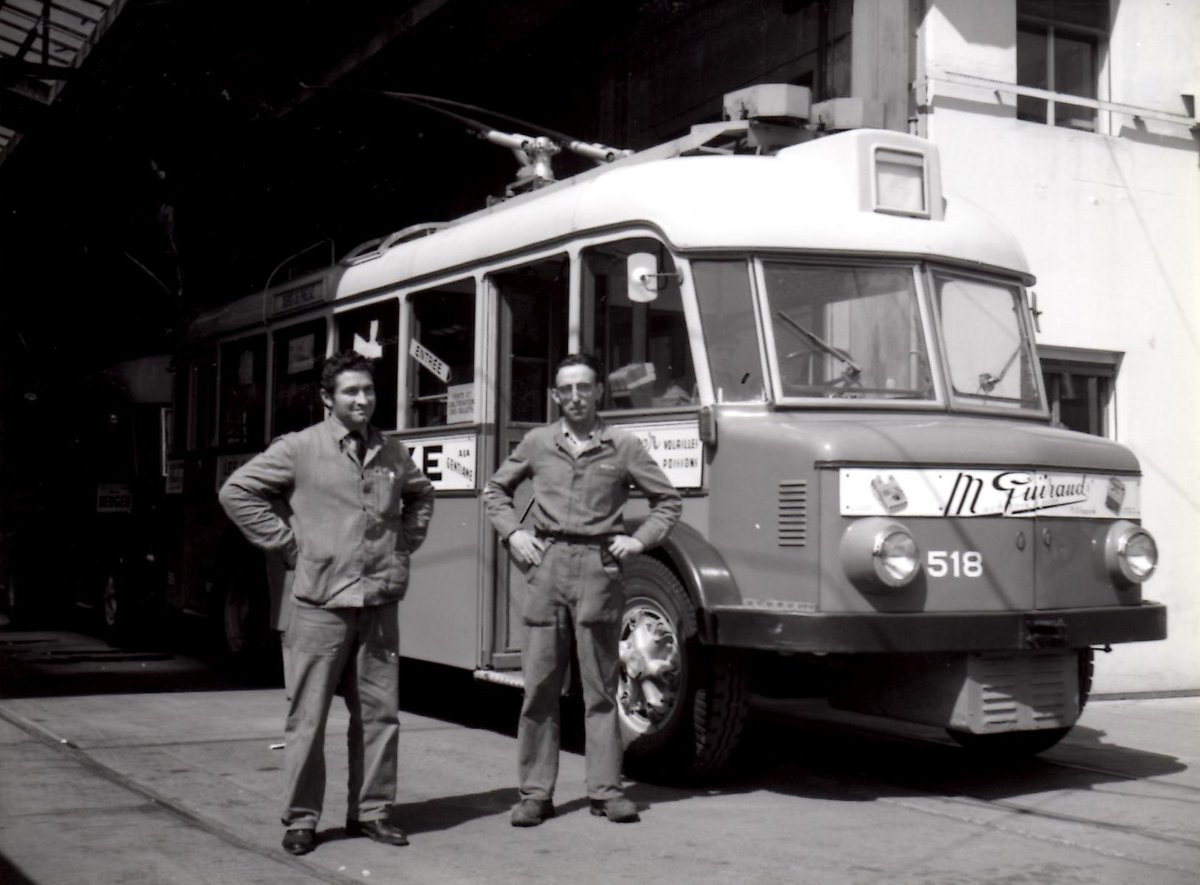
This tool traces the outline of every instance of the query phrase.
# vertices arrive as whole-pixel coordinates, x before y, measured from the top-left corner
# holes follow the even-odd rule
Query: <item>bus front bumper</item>
[[[814,613],[767,610],[733,606],[715,606],[708,610],[708,640],[718,646],[794,652],[845,653],[898,653],[1000,650],[1061,649],[1162,639],[1166,637],[1166,606],[1148,600],[1141,605],[1012,612]]]

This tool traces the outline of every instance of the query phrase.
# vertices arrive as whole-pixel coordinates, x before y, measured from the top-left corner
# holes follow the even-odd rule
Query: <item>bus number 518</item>
[[[962,577],[975,578],[982,576],[983,572],[983,561],[982,554],[977,551],[956,551],[930,550],[927,555],[926,569],[929,576],[937,578],[950,576],[956,578]]]

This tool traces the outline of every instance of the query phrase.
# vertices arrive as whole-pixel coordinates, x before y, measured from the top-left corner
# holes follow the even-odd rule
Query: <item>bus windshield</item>
[[[907,400],[933,400],[935,393],[912,267],[869,267],[831,266],[768,261],[763,266],[769,321],[783,397],[844,397],[856,399]]]
[[[1040,409],[1042,402],[1032,344],[1022,318],[1024,303],[1018,286],[993,281],[934,273],[934,301],[944,337],[952,397],[963,406],[1013,409]]]

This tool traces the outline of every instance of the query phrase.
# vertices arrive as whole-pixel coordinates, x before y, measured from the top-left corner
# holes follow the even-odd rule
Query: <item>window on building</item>
[[[1108,0],[1017,0],[1017,84],[1063,95],[1062,100],[1017,96],[1017,117],[1022,120],[1088,131],[1097,131],[1097,112],[1096,108],[1070,103],[1069,96],[1097,99],[1101,57],[1108,36],[1109,24]]]
[[[1112,436],[1111,416],[1116,377],[1122,355],[1116,352],[1045,346],[1038,348],[1053,425],[1099,436]]]

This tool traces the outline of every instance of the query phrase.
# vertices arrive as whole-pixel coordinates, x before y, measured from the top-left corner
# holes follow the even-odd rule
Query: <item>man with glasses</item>
[[[512,826],[536,826],[554,815],[553,794],[558,771],[560,700],[574,633],[585,705],[586,771],[591,813],[619,823],[639,821],[637,806],[624,795],[621,785],[622,746],[616,704],[620,620],[623,604],[620,562],[664,540],[678,520],[682,507],[680,495],[634,435],[603,423],[596,411],[603,392],[601,367],[590,355],[572,354],[557,367],[553,397],[561,412],[561,420],[530,431],[488,482],[484,492],[489,517],[529,584],[522,617],[527,629],[523,652],[524,699],[518,729],[519,802],[512,811]],[[632,533],[627,533],[621,515],[631,482],[648,497],[651,513]],[[533,482],[532,528],[524,527],[512,504],[515,489],[527,478]]]

